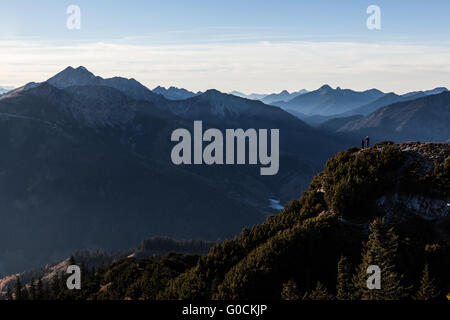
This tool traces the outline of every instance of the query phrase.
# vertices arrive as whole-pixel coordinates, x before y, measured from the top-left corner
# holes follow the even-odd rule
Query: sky
[[[166,0],[162,1],[70,0],[24,0],[8,1],[0,0],[0,86],[20,86],[31,81],[43,81],[70,65],[74,67],[82,65],[101,77],[121,76],[136,79],[151,89],[159,85],[182,87],[194,91],[202,91],[213,88],[226,92],[236,90],[248,93],[269,93],[284,90],[315,89],[325,84],[358,90],[377,88],[387,92],[393,91],[398,93],[444,86],[450,87],[450,0],[417,1],[387,0],[317,0],[313,1],[271,0],[258,1],[250,0]],[[381,30],[368,30],[366,20],[370,17],[366,10],[371,4],[380,7]],[[80,8],[80,29],[69,29],[67,8],[73,4]]]

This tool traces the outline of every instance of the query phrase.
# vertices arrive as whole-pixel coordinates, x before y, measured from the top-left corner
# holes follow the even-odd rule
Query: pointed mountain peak
[[[66,74],[88,74],[94,76],[93,73],[92,73],[83,66],[80,66],[76,68],[71,67],[73,66],[69,66],[66,68],[54,76],[56,76]]]
[[[209,96],[215,96],[223,94],[219,91],[215,89],[210,89],[208,90],[203,94]]]
[[[321,94],[325,94],[333,92],[335,90],[332,87],[327,84],[325,84],[316,91],[320,93]],[[339,90],[338,88],[337,90]]]
[[[327,84],[323,85],[323,86],[319,88],[319,90],[324,91],[329,91],[334,90]]]
[[[47,80],[48,83],[58,88],[63,89],[71,86],[75,86],[86,85],[94,79],[96,78],[95,75],[88,71],[85,67],[81,66],[75,69],[70,66],[65,69],[54,76]]]

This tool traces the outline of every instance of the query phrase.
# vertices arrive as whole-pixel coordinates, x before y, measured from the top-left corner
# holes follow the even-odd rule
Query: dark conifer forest
[[[68,290],[65,284],[67,275],[60,274],[45,282],[37,278],[24,285],[18,276],[14,289],[8,292],[8,299],[25,300],[61,299],[65,300],[194,299],[234,300],[239,299],[308,300],[441,300],[450,299],[450,220],[447,200],[450,195],[450,146],[445,143],[408,143],[396,144],[385,142],[363,150],[352,148],[338,153],[327,162],[324,171],[315,176],[308,189],[299,199],[291,201],[281,213],[269,216],[264,223],[243,230],[238,237],[214,245],[207,254],[172,253],[148,258],[127,257],[116,259],[105,264],[98,263],[90,267],[72,257],[69,263],[82,265],[82,290]],[[372,265],[378,266],[381,274],[381,288],[376,291],[367,288],[367,268]]]

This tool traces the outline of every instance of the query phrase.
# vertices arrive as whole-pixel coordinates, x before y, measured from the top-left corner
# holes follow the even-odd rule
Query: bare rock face
[[[450,212],[450,198],[444,199],[433,199],[428,197],[413,195],[396,194],[388,196],[383,196],[377,201],[377,205],[386,213],[386,217],[390,220],[397,220],[406,218],[413,214],[427,220],[432,220],[444,217],[449,216]]]
[[[340,153],[329,160],[323,173],[319,175],[314,188],[324,200],[328,209],[347,221],[366,223],[375,216],[385,216],[391,223],[401,223],[410,218],[419,218],[431,221],[449,217],[450,209],[450,147],[449,143],[405,143],[395,144],[391,142],[384,142],[367,149],[360,149],[354,148]]]
[[[450,199],[447,190],[442,190],[439,185],[434,186],[440,190],[434,190],[439,196],[432,196],[431,193],[427,195],[421,194],[396,193],[384,195],[377,200],[377,204],[380,208],[380,210],[386,212],[386,217],[392,221],[403,220],[413,215],[420,217],[426,220],[433,220],[449,216],[450,212]],[[401,170],[412,170],[418,180],[429,178],[437,168],[442,167],[442,174],[448,175],[448,165],[450,153],[450,145],[447,143],[403,143],[398,145],[399,149],[406,155],[405,163]]]

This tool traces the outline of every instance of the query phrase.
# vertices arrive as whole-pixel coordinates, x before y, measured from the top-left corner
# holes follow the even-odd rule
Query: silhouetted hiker
[[[365,139],[366,143],[366,147],[369,148],[370,146],[370,140],[368,136],[367,135]]]
[[[361,149],[364,149],[365,145],[364,139],[362,139],[361,144]]]

